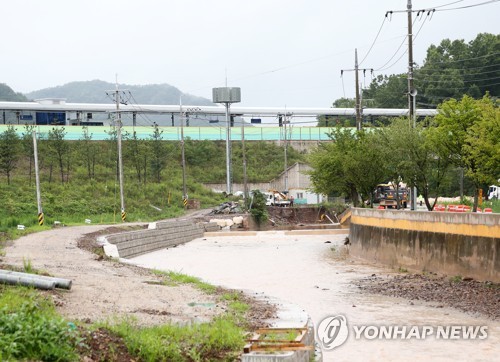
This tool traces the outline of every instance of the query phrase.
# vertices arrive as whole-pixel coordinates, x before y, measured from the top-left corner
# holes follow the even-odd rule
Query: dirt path
[[[116,317],[134,317],[142,325],[162,324],[170,321],[177,322],[206,321],[224,310],[224,306],[215,302],[215,296],[206,295],[189,285],[169,286],[153,284],[160,279],[147,270],[108,260],[99,260],[97,255],[78,247],[77,242],[84,234],[94,233],[107,228],[104,226],[79,226],[77,227],[65,227],[28,235],[12,242],[5,249],[6,255],[0,260],[2,264],[20,267],[29,262],[34,269],[41,270],[52,276],[70,279],[74,282],[70,291],[59,291],[52,294],[58,308],[62,315],[70,319],[91,322],[106,320]],[[215,303],[213,307],[206,307],[207,303]]]

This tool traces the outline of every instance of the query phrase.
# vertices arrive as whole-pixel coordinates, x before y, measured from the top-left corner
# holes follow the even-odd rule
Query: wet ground
[[[296,235],[279,231],[258,233],[254,236],[221,236],[198,239],[184,245],[134,258],[134,262],[147,267],[175,271],[197,276],[211,283],[265,294],[301,306],[312,318],[317,327],[326,316],[344,315],[350,328],[347,342],[331,351],[324,351],[323,356],[325,361],[391,360],[474,361],[496,360],[500,352],[500,323],[484,317],[471,315],[438,303],[407,299],[363,292],[357,284],[359,280],[381,275],[397,274],[390,270],[362,263],[349,258],[343,244],[345,235]],[[483,340],[439,339],[432,335],[422,339],[412,338],[408,340],[368,339],[366,334],[356,340],[354,327],[407,326],[409,330],[413,325],[437,327],[466,326],[487,326],[488,337]]]

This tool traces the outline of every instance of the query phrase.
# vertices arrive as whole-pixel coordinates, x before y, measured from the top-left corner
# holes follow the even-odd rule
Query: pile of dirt
[[[130,354],[122,338],[103,328],[100,328],[96,330],[86,330],[82,328],[80,330],[80,335],[83,339],[82,343],[79,346],[78,352],[81,357],[81,361],[85,362],[102,361],[133,362],[139,360]]]
[[[470,314],[479,314],[493,320],[500,320],[500,284],[489,282],[481,282],[468,278],[462,279],[457,277],[451,278],[434,274],[408,274],[389,277],[382,277],[374,275],[357,281],[356,285],[363,291],[371,293],[386,295],[404,298],[413,301],[420,301],[433,302],[437,303],[436,307],[440,308],[445,307],[453,307]]]

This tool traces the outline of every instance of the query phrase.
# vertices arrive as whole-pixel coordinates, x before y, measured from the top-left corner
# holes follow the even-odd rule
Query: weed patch
[[[0,310],[0,360],[29,360],[52,361],[75,361],[79,359],[75,349],[81,340],[74,324],[67,322],[55,313],[52,303],[42,298],[31,289],[27,288],[1,287],[0,304],[3,306]]]

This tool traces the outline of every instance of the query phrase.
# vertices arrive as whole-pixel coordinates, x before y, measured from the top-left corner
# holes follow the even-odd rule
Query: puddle
[[[431,303],[416,302],[412,305],[406,300],[384,296],[360,293],[352,281],[375,274],[392,272],[375,266],[355,263],[342,253],[345,235],[287,235],[283,232],[260,232],[253,236],[205,237],[171,249],[163,250],[133,258],[132,262],[151,268],[174,271],[196,276],[210,283],[231,288],[250,290],[296,304],[310,315],[316,327],[327,316],[344,315],[351,330],[353,326],[451,326],[455,325],[488,326],[488,338],[484,340],[446,340],[433,338],[404,340],[364,339],[355,339],[354,332],[350,332],[346,343],[332,351],[323,351],[323,361],[411,360],[454,361],[461,360],[474,361],[495,360],[500,352],[500,323],[474,317],[450,308],[434,308]]]

